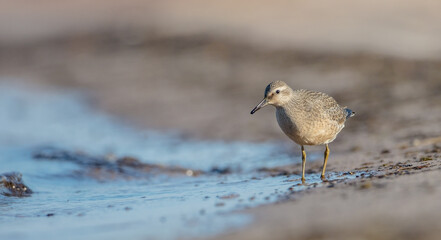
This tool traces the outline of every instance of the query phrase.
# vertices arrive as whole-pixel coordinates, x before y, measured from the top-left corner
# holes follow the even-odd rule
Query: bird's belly
[[[329,122],[323,122],[303,120],[298,120],[294,118],[288,118],[285,114],[277,113],[277,119],[278,123],[283,132],[293,141],[300,145],[317,145],[329,143],[333,141],[341,130],[344,125],[338,126]],[[303,121],[300,123],[296,122],[298,121]]]
[[[304,135],[300,130],[293,119],[287,116],[284,112],[279,112],[279,111],[276,113],[277,121],[282,131],[292,140],[298,144],[302,145],[306,145],[303,138],[301,137]]]

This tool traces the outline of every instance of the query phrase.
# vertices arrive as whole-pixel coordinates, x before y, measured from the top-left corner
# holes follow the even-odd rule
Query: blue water
[[[244,226],[252,221],[251,216],[237,213],[238,210],[276,201],[288,193],[288,188],[295,186],[295,190],[302,190],[306,186],[296,186],[299,176],[270,177],[256,170],[262,167],[281,166],[294,163],[289,150],[291,146],[278,143],[259,143],[206,141],[183,139],[177,134],[134,129],[107,115],[95,110],[88,105],[86,96],[79,92],[37,90],[24,87],[0,85],[0,164],[0,173],[12,171],[22,172],[25,183],[35,192],[31,197],[21,198],[0,196],[0,239],[167,239],[203,237],[230,231]],[[207,171],[215,167],[233,169],[231,174],[203,174],[197,177],[160,175],[132,180],[114,179],[99,181],[92,178],[80,177],[72,174],[84,167],[72,163],[32,159],[32,153],[44,145],[99,156],[112,154],[119,157],[129,155],[148,163],[157,163]],[[311,183],[320,183],[319,176],[310,175],[307,180]],[[232,194],[234,198],[228,199],[221,198]]]

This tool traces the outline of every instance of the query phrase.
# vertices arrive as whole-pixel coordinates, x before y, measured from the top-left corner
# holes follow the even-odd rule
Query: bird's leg
[[[301,145],[302,155],[302,179],[301,177],[302,183],[305,183],[305,173],[306,157],[306,153],[304,149],[304,147],[305,146]]]
[[[328,144],[326,144],[326,148],[324,154],[324,161],[321,177],[322,180],[326,179],[325,178],[325,172],[328,159],[329,153],[329,149]]]

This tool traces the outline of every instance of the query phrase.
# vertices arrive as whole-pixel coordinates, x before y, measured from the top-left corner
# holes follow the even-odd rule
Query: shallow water
[[[22,172],[25,183],[34,191],[31,197],[20,198],[0,196],[0,239],[120,239],[124,237],[131,239],[169,239],[207,236],[239,228],[251,222],[251,217],[233,211],[276,201],[289,193],[292,186],[295,191],[302,190],[306,186],[296,186],[298,175],[270,177],[256,170],[260,168],[286,165],[294,162],[287,145],[276,143],[255,143],[189,140],[182,138],[177,134],[138,130],[127,126],[109,116],[90,108],[84,95],[74,92],[53,92],[0,85],[0,169],[0,173],[12,171]],[[83,170],[84,166],[60,161],[37,160],[33,158],[33,153],[42,147],[52,147],[74,151],[79,151],[98,156],[132,156],[146,163],[156,163],[201,170],[207,172],[196,177],[162,174],[148,176],[131,180],[117,179],[99,180],[75,173]],[[209,171],[214,168],[223,169],[229,167],[230,174],[216,174]],[[319,175],[309,175],[308,183],[320,183]]]

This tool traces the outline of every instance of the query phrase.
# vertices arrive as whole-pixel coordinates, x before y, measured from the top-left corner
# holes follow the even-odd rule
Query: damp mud
[[[160,238],[167,239],[205,237],[234,230],[245,226],[253,221],[253,217],[240,211],[256,206],[290,199],[294,193],[356,178],[359,174],[332,172],[328,174],[329,182],[321,182],[318,172],[307,175],[307,185],[302,185],[297,170],[297,156],[291,152],[289,146],[276,142],[257,143],[196,140],[185,138],[176,133],[164,133],[152,131],[140,131],[125,125],[116,119],[96,111],[87,104],[87,97],[79,92],[63,91],[30,90],[25,87],[2,85],[0,89],[0,108],[3,113],[0,117],[0,164],[2,172],[0,186],[0,239],[78,239],[82,238],[105,239],[127,238],[132,239]],[[312,154],[311,159],[320,158]]]
[[[381,3],[288,1],[180,1],[129,1],[102,1],[94,5],[84,1],[48,1],[24,5],[19,0],[2,4],[3,27],[0,31],[0,84],[0,128],[0,172],[7,183],[0,186],[6,195],[0,195],[0,239],[137,239],[204,238],[252,240],[317,239],[421,239],[438,240],[441,235],[441,97],[441,40],[439,4],[414,1]],[[296,89],[323,91],[357,112],[330,146],[331,153],[327,168],[328,181],[319,181],[323,150],[319,147],[307,147],[307,185],[300,185],[299,149],[281,131],[274,117],[274,109],[267,108],[252,116],[248,114],[263,95],[265,85],[274,80],[283,80]],[[21,184],[34,191],[28,197],[12,196],[10,189]]]
[[[112,155],[108,156],[91,156],[80,152],[76,153],[54,148],[42,148],[35,151],[33,155],[33,159],[60,161],[64,161],[78,164],[84,172],[77,171],[77,174],[82,176],[86,175],[98,180],[103,179],[123,178],[126,179],[140,178],[145,177],[153,177],[159,174],[170,175],[182,175],[193,176],[200,175],[202,171],[174,166],[168,166],[157,164],[144,163],[137,159],[132,157],[127,157],[116,158]]]

